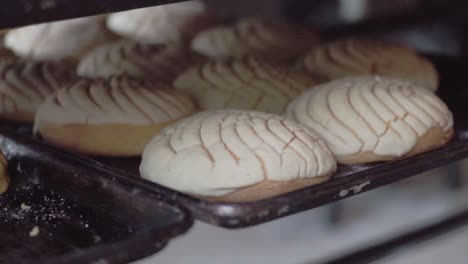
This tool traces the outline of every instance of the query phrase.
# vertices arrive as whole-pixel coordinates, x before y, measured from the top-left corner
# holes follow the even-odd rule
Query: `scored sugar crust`
[[[348,38],[350,39],[339,40],[318,46],[312,49],[299,59],[299,66],[305,69],[312,74],[322,80],[327,81],[353,75],[365,75],[369,74],[400,78],[411,81],[418,85],[426,87],[434,91],[438,88],[439,77],[436,69],[429,60],[421,56],[411,49],[402,45],[383,41],[383,40],[363,38]]]
[[[199,113],[166,128],[149,143],[143,153],[140,173],[142,177],[173,189],[203,198],[232,202],[245,202],[267,198],[328,180],[336,169],[336,162],[324,141],[312,131],[297,122],[287,120],[279,116],[260,112],[240,110],[213,110]]]
[[[33,121],[36,110],[46,97],[52,94],[57,90],[71,83],[77,79],[74,73],[74,65],[66,61],[56,62],[34,61],[5,60],[0,62],[0,118],[14,121],[29,122]]]
[[[0,154],[0,194],[2,194],[6,192],[10,184],[10,179],[7,168],[7,161],[5,157],[1,152]]]
[[[228,108],[239,109],[248,109],[274,113],[282,113],[285,109],[288,103],[302,92],[318,83],[305,72],[279,64],[253,58],[244,58],[244,59],[221,61],[212,61],[191,68],[177,78],[174,83],[175,87],[192,95],[198,102],[200,106],[205,109],[224,109]]]
[[[167,4],[153,7],[145,8],[111,14],[107,20],[107,25],[110,30],[119,35],[133,40],[138,42],[158,44],[159,43],[180,42],[190,38],[199,31],[215,23],[217,19],[209,12],[203,2],[199,1],[186,1],[186,2]]]
[[[195,106],[190,97],[163,84],[132,79],[125,77],[114,77],[107,79],[82,80],[67,88],[59,91],[53,96],[48,98],[40,107],[37,113],[34,128],[34,132],[50,143],[75,151],[95,155],[122,156],[131,156],[140,155],[147,142],[164,127],[195,112]]]
[[[319,85],[301,95],[290,104],[286,115],[318,132],[328,143],[338,162],[348,164],[390,160],[413,155],[442,146],[453,137],[453,119],[452,114],[444,103],[432,92],[427,89],[407,81],[385,77],[369,76],[359,76],[340,79]]]
[[[103,16],[94,16],[47,23],[38,24],[14,29],[7,32],[4,39],[5,46],[14,51],[16,55],[26,58],[40,60],[78,59],[85,53],[94,47],[116,37],[104,27]]]
[[[102,45],[88,53],[81,61],[78,67],[78,75],[89,77],[109,77],[113,75],[126,75],[137,78],[150,79],[167,82],[173,81],[176,76],[191,66],[200,62],[202,58],[188,51],[177,45],[151,44],[142,44],[125,40],[115,42]]]
[[[301,26],[268,21],[255,18],[244,18],[232,26],[221,26],[210,28],[196,35],[191,44],[193,50],[208,57],[216,59],[241,58],[248,55],[269,59],[280,60],[290,60],[295,58],[318,43],[319,38],[316,32],[303,28]]]

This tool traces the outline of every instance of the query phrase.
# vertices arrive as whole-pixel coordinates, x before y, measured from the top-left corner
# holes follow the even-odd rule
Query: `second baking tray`
[[[150,182],[142,180],[156,192],[165,194],[174,197],[191,210],[195,218],[213,224],[228,228],[236,228],[245,227],[262,223],[346,198],[429,170],[463,158],[468,157],[468,117],[464,114],[468,112],[468,107],[465,102],[468,98],[468,92],[466,92],[463,70],[468,67],[468,63],[447,58],[433,56],[432,59],[436,65],[441,75],[440,94],[454,114],[455,122],[455,135],[452,141],[443,147],[423,154],[397,161],[348,166],[340,166],[337,172],[331,181],[299,190],[261,201],[245,203],[227,203],[206,201],[179,193]],[[104,165],[110,167],[127,177],[138,177],[139,159],[116,159],[94,158]]]
[[[171,197],[189,208],[194,217],[202,221],[227,228],[238,228],[250,226],[266,222],[333,202],[418,174],[463,158],[468,157],[468,118],[465,114],[468,110],[464,99],[468,99],[468,94],[465,90],[463,69],[468,68],[468,63],[449,59],[432,57],[441,75],[440,94],[454,114],[455,122],[455,135],[452,141],[443,147],[423,154],[397,161],[348,166],[340,166],[333,179],[327,182],[261,201],[245,203],[234,203],[212,202],[199,199],[174,191],[154,183],[139,178],[138,168],[140,159],[88,158],[90,163],[98,167],[104,168],[125,178],[132,178],[149,188],[156,194]],[[29,133],[28,129],[17,129],[18,132]]]
[[[189,213],[166,197],[156,194],[138,182],[120,177],[119,175],[62,151],[46,146],[7,130],[0,128],[0,148],[7,158],[12,183],[8,191],[0,197],[0,263],[126,263],[155,253],[167,244],[173,237],[186,231],[193,224]]]

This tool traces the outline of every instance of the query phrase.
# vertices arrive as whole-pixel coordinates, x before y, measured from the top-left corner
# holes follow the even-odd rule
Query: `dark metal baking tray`
[[[135,158],[124,159],[120,158],[86,158],[90,164],[94,162],[94,166],[104,168],[124,178],[133,179],[140,184],[145,186],[156,194],[171,197],[188,208],[196,219],[209,223],[227,228],[240,228],[259,224],[334,202],[357,194],[366,191],[371,190],[464,158],[468,156],[468,118],[465,114],[468,110],[468,92],[464,85],[464,71],[468,66],[468,62],[433,56],[432,59],[435,63],[441,75],[440,95],[447,102],[455,117],[455,135],[453,140],[443,147],[420,155],[397,161],[348,166],[340,166],[337,173],[331,181],[261,201],[246,203],[228,203],[207,201],[192,197],[139,178],[138,168],[140,160]],[[16,128],[17,132],[29,134],[29,128]]]
[[[12,184],[8,192],[0,196],[0,263],[126,263],[153,254],[166,245],[171,238],[186,231],[192,224],[190,213],[165,197],[152,192],[144,185],[131,179],[123,178],[119,175],[62,151],[44,145],[4,128],[0,128],[0,148],[7,157]],[[38,235],[30,234],[34,227],[38,228]]]

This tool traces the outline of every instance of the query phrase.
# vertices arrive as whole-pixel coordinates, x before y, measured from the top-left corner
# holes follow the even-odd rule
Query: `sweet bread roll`
[[[107,25],[110,30],[123,37],[131,39],[138,42],[155,44],[160,43],[176,42],[183,41],[190,38],[199,31],[213,24],[216,20],[207,10],[206,6],[200,1],[189,1],[185,2],[169,4],[152,7],[133,10],[112,14],[107,18]]]
[[[10,179],[9,174],[7,168],[7,161],[5,157],[1,152],[0,155],[0,194],[2,194],[6,192],[10,184]]]
[[[0,62],[0,118],[13,121],[28,122],[32,122],[38,107],[46,98],[57,90],[69,84],[75,80],[74,69],[73,64],[66,62],[52,62],[5,60]]]
[[[224,109],[228,108],[241,109],[249,109],[275,113],[282,113],[285,109],[288,103],[306,89],[316,84],[315,80],[309,77],[307,73],[286,67],[282,65],[252,58],[246,58],[241,60],[217,61],[213,61],[197,66],[191,68],[177,78],[173,85],[178,89],[186,92],[192,95],[198,102],[201,107],[205,109]]]
[[[414,155],[440,147],[449,141],[453,135],[453,123],[452,114],[444,103],[433,93],[427,89],[406,81],[384,77],[368,76],[349,77],[333,81],[317,86],[298,97],[289,105],[287,116],[315,130],[328,142],[339,163],[349,164],[391,160]]]
[[[279,116],[260,112],[236,110],[219,110],[202,112],[181,121],[165,129],[150,142],[144,150],[140,167],[140,174],[144,178],[170,188],[196,196],[229,202],[244,202],[258,200],[274,196],[328,180],[336,169],[336,163],[325,142],[312,131],[296,122],[286,120]]]
[[[119,41],[117,42],[105,44],[95,49],[86,55],[81,61],[78,67],[78,75],[90,77],[109,77],[113,75],[126,75],[137,78],[152,79],[162,81],[173,81],[175,77],[190,66],[199,62],[201,58],[187,51],[176,45],[169,45],[157,44],[151,45],[147,44],[143,44],[127,41]]]
[[[277,23],[262,20],[255,18],[244,18],[233,26],[220,26],[211,28],[201,32],[193,39],[191,45],[193,50],[201,54],[214,59],[241,58],[248,55],[269,59],[282,60],[290,60],[295,58],[318,43],[319,37],[315,32],[296,25]]]
[[[34,133],[50,143],[74,151],[94,155],[117,156],[133,156],[140,155],[147,142],[164,127],[195,112],[195,107],[190,97],[173,89],[161,89],[166,87],[164,85],[121,77],[114,77],[109,79],[82,80],[73,85],[58,91],[55,95],[48,98],[40,107],[37,113],[34,125]]]
[[[5,46],[12,50],[17,55],[21,57],[38,60],[78,59],[85,53],[94,47],[114,38],[114,36],[106,29],[101,16],[89,17],[40,24],[23,27],[11,30],[6,35],[4,41]]]
[[[407,47],[397,44],[374,39],[361,39],[349,38],[351,39],[340,40],[319,46],[311,50],[299,61],[299,65],[315,76],[325,81],[331,80],[353,75],[365,75],[369,74],[400,78],[411,81],[418,85],[423,86],[435,91],[437,89],[439,77],[436,69],[429,60],[419,55],[413,50]]]

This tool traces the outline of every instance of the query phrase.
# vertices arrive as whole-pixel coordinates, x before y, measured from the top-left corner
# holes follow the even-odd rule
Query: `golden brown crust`
[[[285,182],[266,180],[262,182],[246,188],[241,189],[221,197],[200,197],[203,199],[213,201],[232,202],[230,203],[249,202],[256,201],[269,198],[290,192],[304,188],[310,186],[322,183],[327,181],[331,179],[333,174],[320,177],[315,177],[307,179],[296,180]]]
[[[429,130],[425,135],[420,138],[417,143],[411,151],[399,159],[402,159],[420,154],[431,150],[436,149],[444,145],[448,142],[453,138],[454,132],[453,128],[447,131],[440,127],[434,127]],[[381,156],[368,152],[362,152],[356,155],[344,156],[336,156],[338,163],[345,164],[351,164],[368,163],[382,161],[386,161],[395,160],[396,158],[392,156]]]
[[[7,161],[4,155],[0,153],[0,194],[2,194],[6,192],[10,184],[10,179],[7,168]]]
[[[41,122],[36,129],[38,135],[53,145],[75,152],[92,155],[103,156],[140,156],[145,146],[160,130],[177,121],[172,121],[165,123],[140,126],[108,124],[110,125],[97,125],[75,124],[57,125],[47,122]]]

